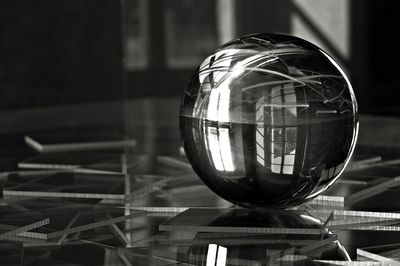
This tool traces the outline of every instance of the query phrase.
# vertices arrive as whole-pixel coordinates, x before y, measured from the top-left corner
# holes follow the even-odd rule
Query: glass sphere
[[[194,170],[207,186],[224,199],[246,207],[285,208],[301,204],[317,196],[331,186],[339,177],[344,170],[353,152],[358,132],[358,117],[356,100],[350,83],[344,72],[328,54],[316,46],[302,39],[288,35],[274,34],[255,34],[236,39],[223,45],[204,60],[197,69],[183,95],[180,111],[180,128],[185,152]]]

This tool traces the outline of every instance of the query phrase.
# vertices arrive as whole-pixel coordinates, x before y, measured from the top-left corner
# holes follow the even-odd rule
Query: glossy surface
[[[323,51],[309,42],[292,36],[273,34],[260,34],[243,37],[225,44],[204,60],[196,71],[183,96],[180,113],[180,126],[185,152],[193,168],[207,186],[223,198],[237,204],[247,207],[285,208],[301,204],[323,192],[335,182],[344,170],[353,152],[358,132],[358,120],[356,100],[350,83],[344,73],[333,59]]]
[[[190,209],[172,218],[160,226],[161,230],[170,230],[179,235],[182,240],[190,231],[192,239],[186,242],[191,244],[185,251],[189,263],[196,265],[201,265],[212,256],[213,249],[226,254],[224,259],[227,265],[234,265],[236,261],[241,265],[269,265],[278,258],[282,260],[291,256],[297,256],[299,265],[315,265],[311,259],[334,260],[346,261],[350,257],[339,241],[335,240],[335,236],[328,228],[322,228],[323,224],[319,219],[304,211],[268,210],[252,210],[240,208],[236,209]],[[315,248],[310,248],[310,243],[314,243]],[[288,262],[288,265],[294,265]]]
[[[207,265],[207,260],[212,265],[368,265],[384,262],[394,266],[400,259],[400,194],[398,190],[400,170],[399,149],[385,149],[373,147],[374,136],[370,135],[376,127],[382,128],[386,120],[374,118],[369,125],[362,115],[364,133],[372,137],[366,140],[361,134],[359,139],[373,146],[358,146],[346,171],[334,187],[311,201],[295,209],[282,210],[248,209],[233,206],[206,187],[196,175],[181,152],[178,124],[179,99],[137,99],[124,102],[125,114],[122,118],[115,103],[99,103],[91,116],[81,115],[91,113],[93,106],[72,107],[68,109],[25,110],[23,116],[36,123],[21,123],[21,111],[8,112],[4,123],[14,121],[14,127],[3,127],[10,135],[1,135],[0,184],[3,190],[0,200],[0,265],[80,265],[108,265],[112,266],[141,265]],[[68,144],[104,140],[104,136],[114,137],[110,130],[130,140],[136,140],[137,148],[76,151],[63,151],[41,155],[28,143],[24,143],[24,136],[28,136],[42,143]],[[114,124],[122,120],[125,129],[118,132]],[[64,167],[71,164],[80,166],[72,171]],[[355,262],[347,261],[346,251]],[[76,132],[85,137],[77,140]],[[55,115],[64,119],[54,120]]]

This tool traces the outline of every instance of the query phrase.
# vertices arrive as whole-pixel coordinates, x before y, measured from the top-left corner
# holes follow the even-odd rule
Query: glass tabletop
[[[177,117],[179,103],[178,99],[154,100],[123,102],[117,127],[115,122],[75,125],[48,122],[47,126],[13,131],[3,134],[0,142],[5,143],[0,160],[0,182],[1,186],[0,211],[0,265],[237,265],[370,265],[374,263],[396,263],[400,257],[400,221],[398,184],[400,172],[400,161],[397,150],[358,146],[350,164],[340,180],[324,194],[301,206],[284,210],[246,209],[223,200],[204,185],[191,168],[181,147]]]

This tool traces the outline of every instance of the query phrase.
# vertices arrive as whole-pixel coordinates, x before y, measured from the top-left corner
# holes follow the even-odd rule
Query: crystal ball
[[[221,197],[235,204],[250,208],[287,208],[299,205],[317,196],[333,185],[343,172],[353,152],[358,134],[358,116],[356,99],[351,85],[346,75],[335,60],[324,51],[308,41],[293,36],[278,34],[254,34],[233,40],[221,46],[203,61],[195,71],[193,76],[183,95],[180,108],[180,130],[186,156],[196,173],[208,187]]]

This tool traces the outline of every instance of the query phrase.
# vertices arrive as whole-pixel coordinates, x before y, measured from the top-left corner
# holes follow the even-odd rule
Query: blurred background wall
[[[362,113],[398,116],[400,112],[399,66],[400,58],[399,41],[396,30],[400,25],[400,2],[385,0],[378,1],[358,0],[160,0],[0,0],[0,106],[2,110],[116,100],[143,97],[179,97],[190,78],[193,71],[203,58],[219,45],[235,37],[256,32],[275,32],[286,33],[302,37],[324,48],[340,62],[351,78]]]

